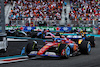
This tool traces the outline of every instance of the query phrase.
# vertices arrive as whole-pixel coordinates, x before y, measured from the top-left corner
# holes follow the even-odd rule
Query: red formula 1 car
[[[35,57],[37,55],[43,56],[56,57],[64,57],[69,58],[71,54],[73,56],[78,55],[78,53],[85,54],[89,54],[91,51],[91,46],[89,41],[87,41],[80,39],[79,38],[78,43],[75,43],[75,41],[73,41],[63,36],[59,37],[60,36],[56,36],[52,35],[55,37],[51,40],[53,41],[46,41],[43,43],[45,44],[40,47],[38,46],[41,44],[37,44],[37,42],[32,40],[27,44],[26,49],[27,50],[25,50],[28,57],[30,58],[31,57]]]

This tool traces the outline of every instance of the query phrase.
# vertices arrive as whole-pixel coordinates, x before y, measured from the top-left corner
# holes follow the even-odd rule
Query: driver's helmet
[[[54,41],[57,42],[61,42],[61,39],[59,38],[54,38]]]

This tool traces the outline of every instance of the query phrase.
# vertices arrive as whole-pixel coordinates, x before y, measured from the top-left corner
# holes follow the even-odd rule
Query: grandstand
[[[8,17],[11,23],[13,22],[11,21],[17,21],[18,19],[18,23],[20,21],[21,23],[24,19],[26,25],[27,23],[26,21],[28,21],[28,23],[29,23],[36,22],[35,24],[35,26],[38,20],[39,21],[49,21],[47,22],[52,21],[62,20],[61,19],[62,5],[61,0],[60,2],[50,1],[41,1],[27,0],[22,1],[24,0],[16,0],[18,1],[14,1],[14,5],[9,14],[9,17]]]
[[[10,0],[5,0],[5,12],[6,20],[5,20],[7,24],[15,26],[18,25],[35,26],[44,26],[42,25],[49,26],[57,26],[61,25],[68,26],[72,25],[73,26],[81,26],[92,27],[94,25],[98,26],[99,25],[98,21],[100,20],[100,0],[17,0],[13,1],[15,0],[8,1]]]
[[[71,10],[69,14],[69,18],[70,18],[70,20],[72,20],[72,23],[75,23],[75,22],[82,25],[85,24],[85,26],[87,25],[87,26],[98,25],[98,21],[100,19],[99,17],[100,17],[100,0],[70,0]],[[83,24],[80,23],[83,23]],[[87,24],[88,24],[88,25]]]

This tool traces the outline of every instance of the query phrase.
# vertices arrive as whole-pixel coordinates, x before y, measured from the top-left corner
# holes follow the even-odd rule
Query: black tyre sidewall
[[[59,53],[62,59],[63,58],[69,58],[70,56],[71,55],[67,56],[65,52],[65,55],[63,56],[61,56],[61,53],[64,48],[66,51],[67,46],[68,47],[70,46],[65,44],[60,44],[59,49]]]
[[[91,50],[89,53],[88,50],[88,44],[90,44],[89,41],[83,41],[79,47],[81,53],[84,54],[90,54]]]
[[[26,47],[25,51],[27,55],[32,51],[32,48],[33,44],[32,43],[28,43]]]

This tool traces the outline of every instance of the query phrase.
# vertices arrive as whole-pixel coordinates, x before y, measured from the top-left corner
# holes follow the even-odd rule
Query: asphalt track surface
[[[52,58],[42,58],[30,59],[25,61],[19,62],[10,63],[6,64],[1,64],[0,67],[100,67],[100,38],[96,38],[95,44],[96,42],[96,47],[94,48],[92,48],[91,53],[90,55],[81,55],[73,57],[68,58],[70,59],[66,59]]]

